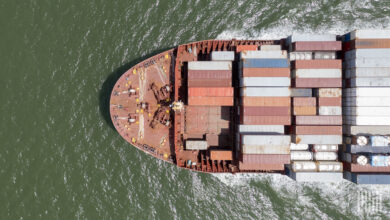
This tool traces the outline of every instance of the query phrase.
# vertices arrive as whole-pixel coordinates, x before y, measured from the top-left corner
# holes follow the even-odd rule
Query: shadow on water
[[[114,130],[115,130],[115,128],[111,120],[109,108],[110,98],[111,92],[115,84],[120,77],[129,69],[135,65],[148,58],[163,52],[167,50],[171,49],[171,47],[154,51],[151,53],[147,55],[133,60],[115,69],[106,79],[102,85],[99,95],[99,102],[100,112],[102,116],[108,125]]]

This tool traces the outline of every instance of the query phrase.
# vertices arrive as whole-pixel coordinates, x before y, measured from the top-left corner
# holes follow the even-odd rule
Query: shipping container
[[[379,174],[375,173],[371,174],[363,173],[353,173],[345,171],[344,172],[344,179],[346,179],[357,184],[390,184],[390,175],[386,174]]]
[[[241,123],[245,125],[291,125],[291,117],[289,116],[241,116],[240,119],[241,119],[240,122]]]
[[[341,69],[342,67],[342,61],[339,59],[335,60],[297,60],[292,62],[292,67],[296,69]]]
[[[374,76],[377,77],[390,77],[390,68],[386,67],[379,67],[377,68],[347,68],[345,71],[345,77],[348,78],[369,78]]]
[[[337,152],[338,150],[338,145],[324,145],[316,144],[313,146],[313,150],[316,152],[320,152],[324,151],[327,152]]]
[[[313,153],[308,151],[291,151],[290,153],[291,161],[308,161],[313,160]]]
[[[342,126],[295,126],[294,129],[294,133],[300,135],[304,134],[309,135],[342,135]]]
[[[240,79],[240,86],[243,87],[249,87],[268,86],[282,87],[286,87],[290,86],[291,81],[290,78],[286,77],[244,77]]]
[[[290,106],[291,102],[291,99],[288,97],[242,97],[240,101],[241,101],[241,105],[248,106]]]
[[[290,61],[299,60],[309,60],[313,59],[313,53],[311,52],[291,52],[288,54]]]
[[[289,116],[290,114],[290,107],[286,106],[280,107],[251,107],[241,106],[240,114],[244,116]]]
[[[260,48],[260,50],[265,51],[270,51],[281,50],[281,45],[261,45]]]
[[[287,59],[287,51],[283,50],[271,50],[265,51],[259,50],[261,51],[242,51],[240,54],[240,58],[243,59]]]
[[[237,45],[236,48],[236,52],[239,53],[243,51],[254,51],[258,50],[259,46],[257,45]]]
[[[260,164],[273,164],[277,163],[284,164],[289,164],[290,162],[290,156],[287,154],[243,154],[242,157],[242,161],[243,163]]]
[[[210,150],[210,159],[213,160],[231,160],[233,159],[233,155],[231,150]]]
[[[231,87],[232,85],[232,80],[230,79],[190,79],[192,80],[188,80],[188,87]]]
[[[355,116],[351,117],[347,116],[344,116],[343,123],[349,125],[390,125],[390,117],[380,116]]]
[[[379,154],[380,153],[384,153],[389,154],[390,152],[390,147],[386,146],[377,147],[369,146],[348,145],[345,145],[344,150],[346,152],[355,154],[358,153],[375,153]]]
[[[288,44],[290,44],[299,41],[320,41],[318,42],[327,41],[336,41],[336,35],[332,34],[322,34],[304,33],[295,33],[287,37],[286,42]]]
[[[250,164],[239,162],[239,169],[242,171],[283,171],[284,169],[284,164],[279,163],[267,164]]]
[[[293,79],[293,84],[291,84],[297,88],[330,88],[332,87],[337,88],[342,87],[342,82],[341,78],[297,78]]]
[[[341,69],[296,69],[292,71],[292,78],[341,78],[342,74],[342,73]]]
[[[290,77],[290,68],[243,68],[242,71],[241,77]]]
[[[340,88],[318,88],[320,89],[315,89],[315,91],[314,92],[317,97],[341,97],[342,95],[342,89]]]
[[[327,161],[318,161],[317,163],[318,171],[321,172],[342,172],[343,170],[343,164],[341,162]]]
[[[294,108],[296,106],[316,106],[316,98],[314,97],[294,97],[293,100],[293,104]]]
[[[338,154],[335,152],[315,152],[314,155],[314,159],[317,161],[334,161],[338,159]]]
[[[288,135],[241,135],[241,140],[242,144],[247,145],[258,145],[287,146],[288,146],[289,149],[289,145],[291,142],[291,137]]]
[[[285,130],[283,125],[239,125],[239,129],[238,129],[240,133],[266,133],[273,134],[271,133],[278,134],[283,134]]]
[[[249,96],[268,97],[273,97],[271,96],[278,97],[289,97],[291,96],[291,92],[290,88],[286,87],[245,87],[240,89],[240,95],[243,96]]]
[[[350,32],[349,35],[349,39],[347,40],[362,39],[385,39],[390,38],[390,30],[378,30],[380,29],[372,30],[367,30],[369,29],[364,30],[360,29],[362,30],[355,30]]]
[[[232,71],[230,70],[188,70],[188,78],[189,80],[198,79],[231,79],[232,77]]]
[[[268,145],[242,145],[242,150],[241,150],[243,154],[285,154],[289,155],[290,153],[289,145],[285,146],[281,146],[273,145],[272,146]]]
[[[314,52],[314,59],[336,59],[336,52],[328,52],[316,51],[318,52]]]
[[[189,62],[188,63],[188,69],[191,70],[232,70],[232,62],[228,61],[191,61]]]
[[[372,126],[345,126],[344,129],[344,133],[350,135],[390,135],[390,126],[381,126],[376,125]]]
[[[347,97],[357,97],[355,96],[364,97],[388,97],[390,93],[390,88],[377,88],[373,87],[375,88],[349,88],[343,89],[343,96]]]
[[[207,150],[208,146],[207,141],[199,140],[186,140],[185,143],[186,145],[185,146],[186,150]]]
[[[309,161],[293,161],[292,164],[292,171],[297,172],[308,172],[317,171],[317,166],[315,162]]]
[[[341,106],[320,106],[318,110],[319,115],[342,115],[342,110]]]
[[[293,106],[293,115],[299,116],[312,115],[316,115],[317,108],[315,107],[317,106]]]
[[[302,89],[296,88],[290,88],[291,92],[291,96],[294,97],[311,97],[312,95],[312,89],[308,88],[310,89],[300,88]]]
[[[232,87],[204,87],[206,88],[198,87],[192,87],[188,88],[188,96],[202,96],[206,97],[233,96],[234,90],[234,88]]]
[[[382,58],[356,58],[349,60],[344,60],[344,67],[347,68],[366,68],[385,67],[390,67],[390,65],[388,61],[389,58],[385,58],[381,57]]]
[[[322,97],[318,98],[318,105],[321,106],[341,106],[342,102],[342,98],[340,97],[336,98],[332,97]]]
[[[355,78],[349,79],[349,83],[350,87],[390,87],[390,78],[382,78],[379,77],[375,78]]]
[[[320,182],[321,183],[333,183],[342,182],[343,178],[343,173],[341,172],[291,172],[290,177],[291,178],[297,182],[312,182],[316,183]]]
[[[233,97],[189,97],[188,100],[188,105],[207,106],[233,106]]]
[[[243,68],[284,68],[289,67],[289,63],[288,59],[282,59],[273,58],[269,59],[244,59],[242,60],[243,64]]]
[[[291,143],[290,146],[290,150],[298,150],[302,151],[303,150],[307,150],[309,149],[309,145],[307,144],[299,144]]]
[[[301,144],[342,144],[342,135],[296,135],[292,137],[294,143]]]
[[[296,42],[292,43],[292,50],[295,51],[338,51],[342,49],[342,45],[340,41],[322,41],[324,42],[316,41],[303,41],[299,42]]]
[[[344,170],[349,172],[360,173],[387,173],[387,176],[389,172],[390,174],[390,166],[384,167],[374,167],[369,164],[365,165],[354,164],[348,163],[344,163]]]
[[[390,58],[390,49],[359,49],[357,50],[352,50],[345,52],[344,57],[345,60],[351,60],[357,58]]]
[[[356,49],[365,49],[386,48],[390,48],[390,39],[357,39],[353,40],[343,43],[343,49],[344,51]]]
[[[211,54],[211,60],[216,61],[234,61],[235,59],[235,55],[234,51],[212,51]]]
[[[296,125],[342,125],[342,116],[296,116],[295,119]]]

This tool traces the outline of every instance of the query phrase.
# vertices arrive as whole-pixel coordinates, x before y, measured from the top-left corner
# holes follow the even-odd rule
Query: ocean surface
[[[358,28],[390,28],[390,0],[334,0],[290,1],[268,0],[231,0],[227,1],[210,0],[169,0],[115,1],[93,0],[27,0],[23,1],[3,0],[0,6],[0,219],[358,219],[390,219],[390,186],[357,186],[346,181],[338,184],[299,184],[282,175],[226,174],[218,175],[202,174],[179,169],[145,154],[126,143],[112,127],[108,113],[108,101],[112,86],[122,73],[136,63],[149,56],[182,43],[199,40],[216,38],[223,39],[237,38],[264,39],[285,37],[293,32],[312,32],[340,34]]]

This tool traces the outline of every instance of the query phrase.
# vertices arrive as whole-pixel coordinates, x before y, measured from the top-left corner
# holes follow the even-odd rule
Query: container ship
[[[181,45],[151,57],[137,64],[122,75],[113,87],[110,99],[110,113],[113,124],[121,136],[133,146],[157,158],[189,170],[211,173],[232,172],[282,173],[299,182],[338,182],[345,179],[358,184],[390,184],[390,30],[356,30],[344,35],[322,34],[293,34],[286,38],[275,40],[206,40]]]

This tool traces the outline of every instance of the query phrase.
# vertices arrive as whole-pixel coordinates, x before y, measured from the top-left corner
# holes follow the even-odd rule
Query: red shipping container
[[[343,50],[347,50],[360,49],[381,48],[390,48],[390,39],[357,39],[343,43]]]
[[[342,68],[342,60],[338,59],[336,60],[296,60],[292,62],[292,64],[293,68],[298,69],[338,69]]]
[[[342,79],[340,78],[296,78],[294,79],[293,80],[293,86],[295,86],[297,88],[341,88],[342,86]]]
[[[258,47],[260,46],[256,45],[237,45],[236,48],[236,52],[238,53],[242,51],[254,51],[258,50]]]
[[[242,71],[242,76],[245,77],[290,77],[290,68],[243,68]]]
[[[241,106],[241,110],[240,114],[246,116],[285,116],[290,115],[290,107],[286,106],[280,107],[253,107]]]
[[[342,116],[295,116],[295,124],[298,125],[342,125]]]
[[[342,126],[294,126],[294,134],[301,135],[342,135]]]
[[[241,104],[244,106],[290,106],[291,102],[291,98],[289,97],[241,97]]]
[[[193,80],[188,80],[188,87],[231,87],[232,85],[232,80],[230,79],[191,79]]]
[[[207,106],[233,106],[233,97],[189,97],[188,100],[188,105]]]
[[[316,106],[316,98],[314,97],[293,97],[293,104],[294,108],[296,106]]]
[[[321,106],[341,106],[342,104],[342,98],[340,97],[320,97],[322,98],[318,98],[318,105]]]
[[[363,165],[356,164],[345,162],[343,162],[343,167],[345,171],[356,172],[365,172],[369,173],[373,172],[384,173],[390,173],[390,166],[382,167],[374,167],[369,164]]]
[[[188,70],[188,79],[231,79],[232,77],[232,71],[230,70]]]
[[[205,88],[199,87],[191,87],[189,88],[188,89],[188,96],[207,96],[211,97],[228,96],[233,96],[234,90],[234,88],[232,87],[203,87]]]
[[[213,160],[232,160],[233,158],[233,156],[232,151],[228,150],[210,150],[210,159]]]
[[[251,164],[239,162],[239,167],[240,171],[284,171],[284,164],[281,163],[277,164]]]
[[[243,163],[252,164],[289,164],[290,162],[290,155],[288,154],[242,154],[241,157],[241,159]]]
[[[240,123],[246,125],[291,125],[291,116],[242,116],[241,114],[240,119]]]
[[[294,42],[292,45],[293,52],[294,51],[338,51],[342,49],[342,46],[340,41],[303,41],[301,42]]]

